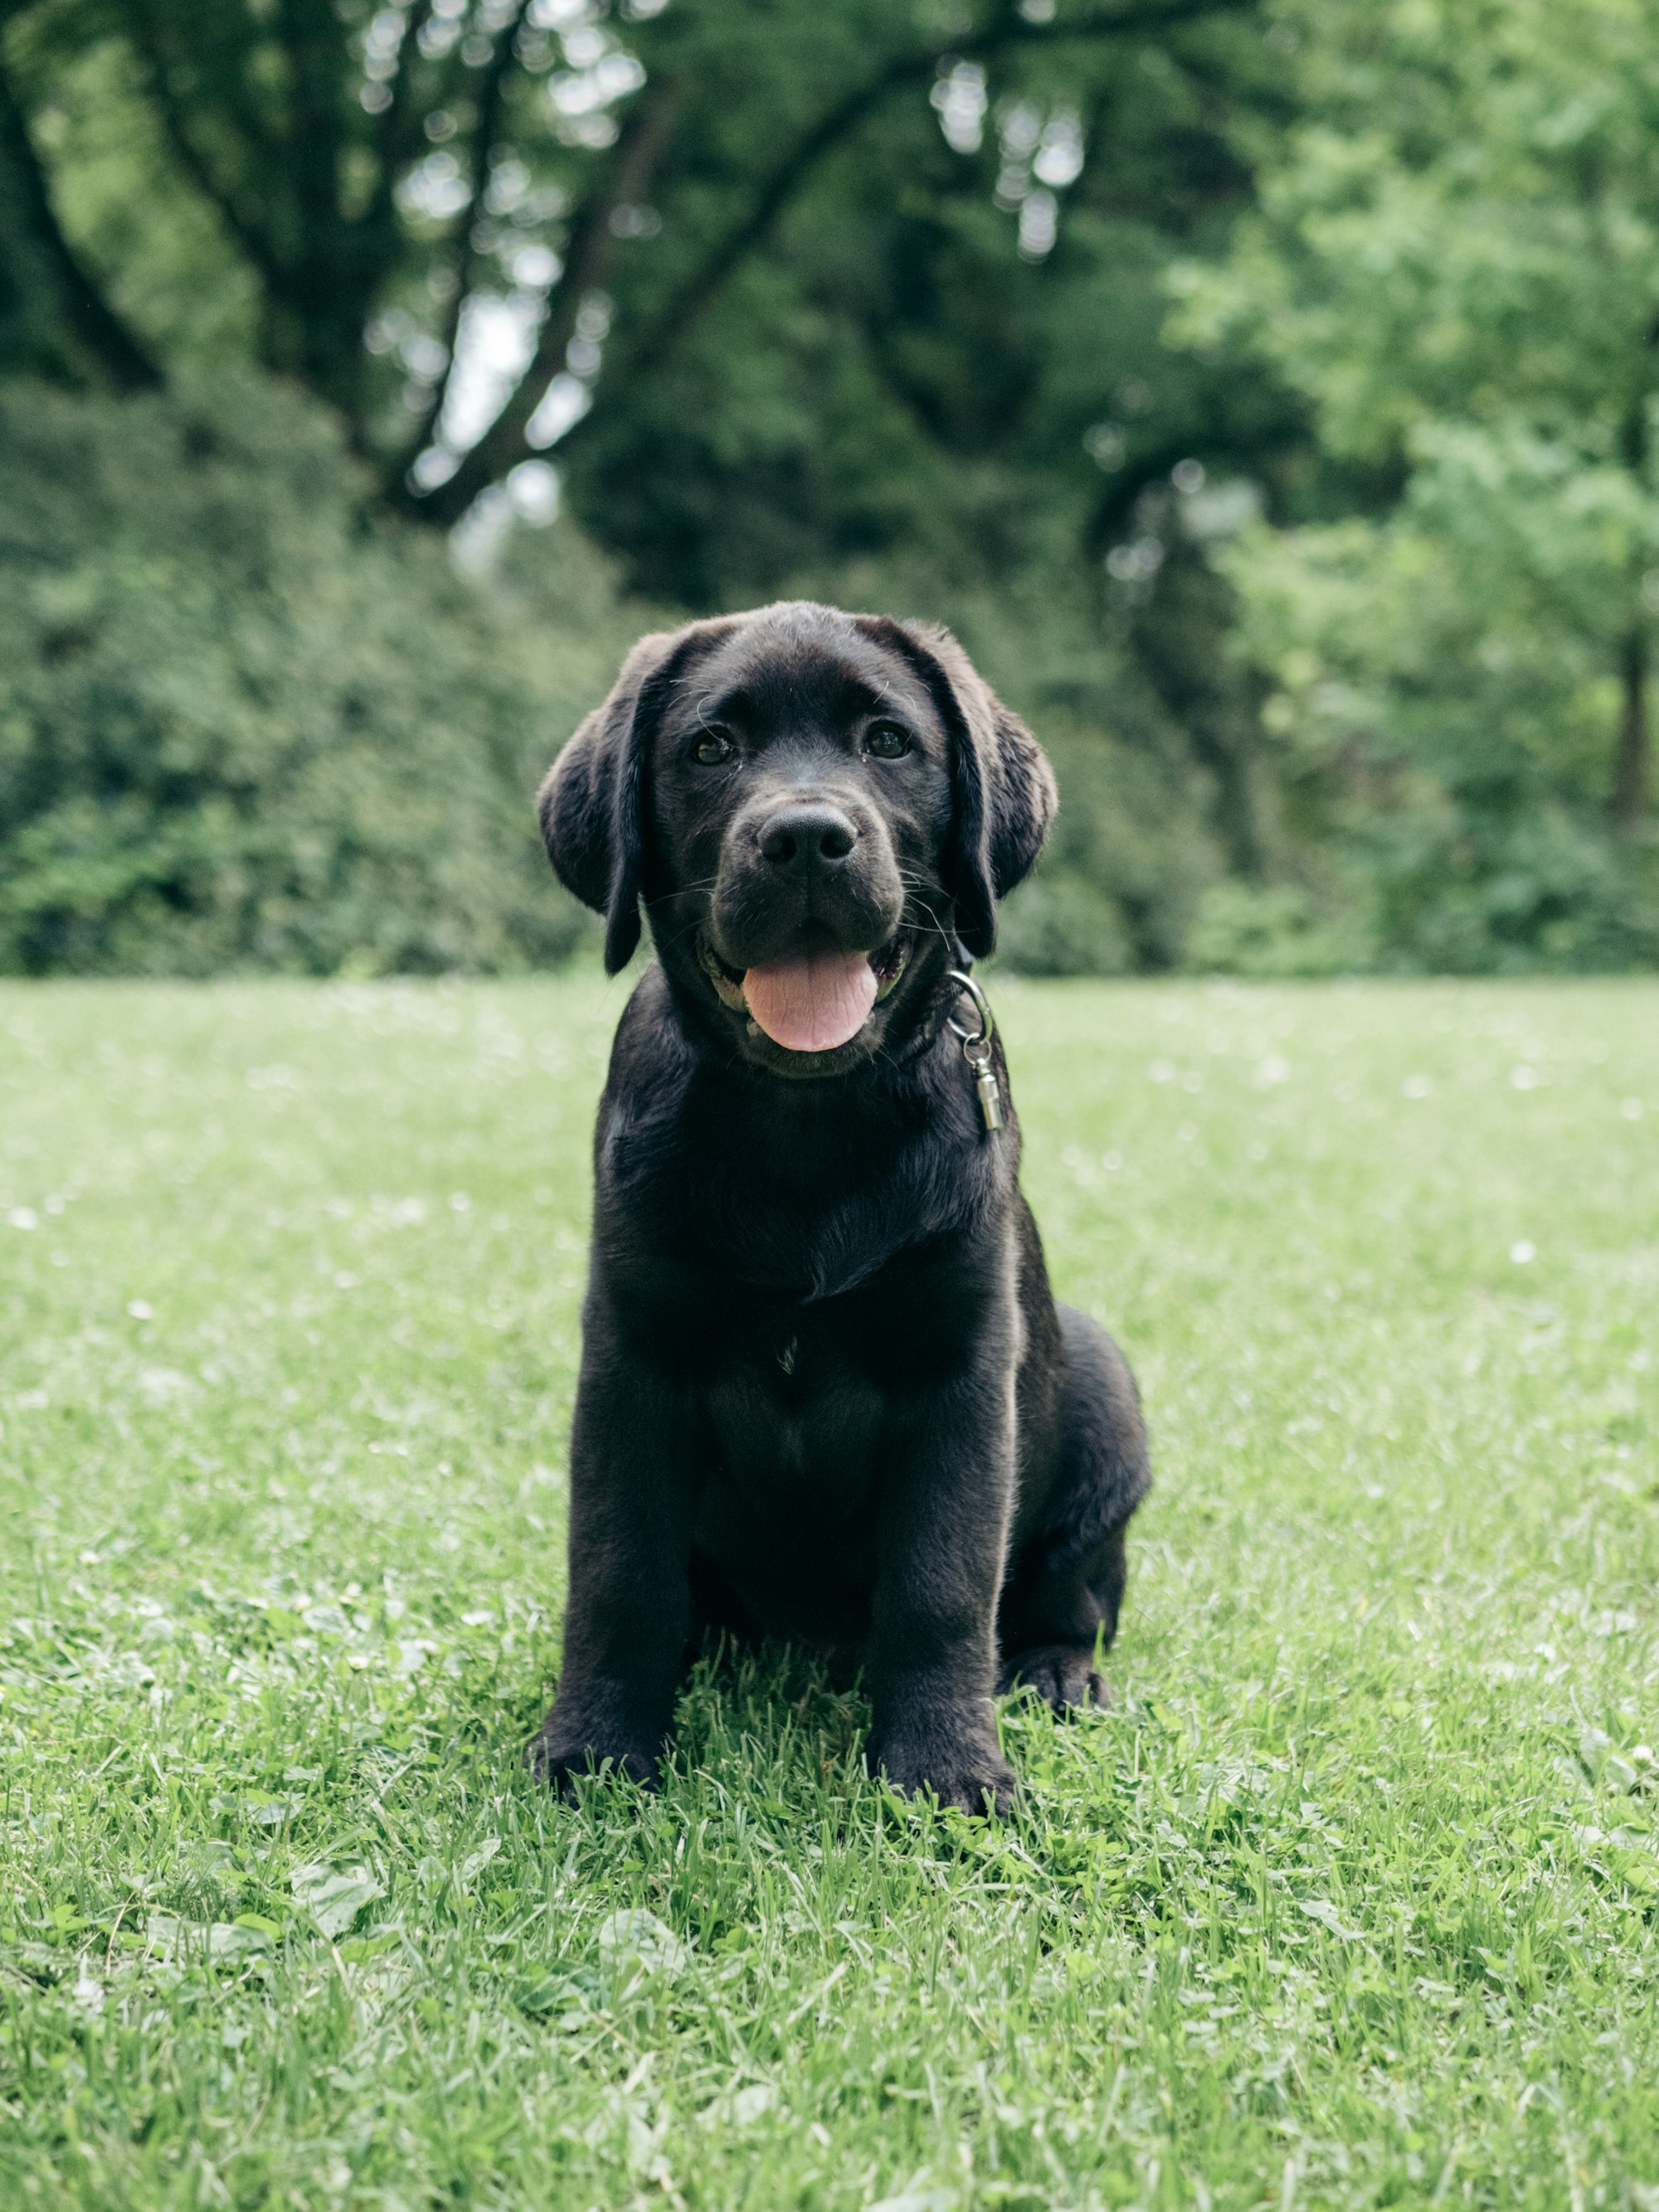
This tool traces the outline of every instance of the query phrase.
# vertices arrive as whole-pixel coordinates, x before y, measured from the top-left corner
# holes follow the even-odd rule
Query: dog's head
[[[947,630],[794,602],[644,637],[632,651],[610,696],[576,730],[544,782],[538,802],[544,834],[559,878],[606,920],[605,964],[614,974],[637,946],[642,900],[663,963],[678,987],[725,1026],[746,1057],[781,1074],[827,1076],[850,1069],[902,1030],[951,963],[953,935],[976,957],[994,948],[996,900],[1024,878],[1039,854],[1056,805],[1053,775],[1030,731],[995,699]]]

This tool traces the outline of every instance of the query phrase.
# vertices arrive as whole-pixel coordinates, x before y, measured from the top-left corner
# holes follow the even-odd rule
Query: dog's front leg
[[[604,1313],[590,1307],[572,1436],[568,1601],[562,1671],[555,1705],[526,1756],[534,1771],[560,1788],[606,1760],[638,1782],[654,1783],[683,1668],[690,1620],[688,1563],[695,1492],[693,1443],[684,1401],[637,1351],[626,1351]]]
[[[995,1672],[995,1621],[1016,1480],[1012,1360],[986,1357],[968,1374],[927,1395],[896,1429],[886,1465],[873,1615],[871,1682],[874,1714],[867,1762],[907,1793],[931,1789],[942,1802],[975,1814],[1009,1805],[1015,1780],[999,1748],[992,1698]]]

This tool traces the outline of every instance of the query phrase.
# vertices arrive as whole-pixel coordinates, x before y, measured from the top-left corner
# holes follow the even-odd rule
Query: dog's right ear
[[[955,806],[951,838],[945,857],[945,881],[955,902],[957,933],[972,958],[988,957],[996,943],[996,902],[1026,878],[1042,852],[1059,802],[1053,771],[1031,732],[989,690],[952,634],[936,623],[860,616],[854,620],[865,633],[897,650],[927,685],[951,738]]]
[[[633,647],[608,697],[584,720],[562,749],[537,794],[538,815],[550,858],[560,880],[578,899],[605,917],[605,963],[613,975],[625,965],[641,939],[640,881],[650,744],[681,667],[692,645],[716,625],[699,622],[679,630],[647,635]]]

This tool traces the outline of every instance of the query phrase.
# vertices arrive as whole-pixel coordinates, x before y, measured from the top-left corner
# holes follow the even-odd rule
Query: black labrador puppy
[[[604,1763],[653,1781],[688,1655],[709,1628],[798,1640],[865,1673],[875,1713],[868,1759],[896,1784],[975,1813],[1006,1803],[1014,1779],[999,1749],[992,1694],[1018,1679],[1060,1709],[1105,1696],[1095,1666],[1115,1632],[1125,1574],[1124,1528],[1151,1480],[1136,1389],[1121,1352],[1096,1322],[1052,1299],[1036,1226],[1018,1184],[1019,1140],[1004,1066],[956,971],[994,947],[996,901],[1031,869],[1054,815],[1055,787],[1043,754],[943,629],[792,602],[646,637],[561,754],[538,799],[544,837],[560,879],[606,919],[606,968],[618,971],[637,947],[642,902],[658,951],[621,1018],[597,1122],[595,1217],[571,1455],[568,1606],[561,1687],[529,1758],[556,1784]]]

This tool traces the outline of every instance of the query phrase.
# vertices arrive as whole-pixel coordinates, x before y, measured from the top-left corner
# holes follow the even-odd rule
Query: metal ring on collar
[[[988,1045],[994,1030],[994,1020],[988,1000],[981,988],[971,975],[959,969],[951,969],[946,971],[945,979],[957,985],[972,1000],[979,1018],[980,1025],[977,1032],[965,1028],[952,1016],[947,1018],[947,1025],[966,1047]]]

